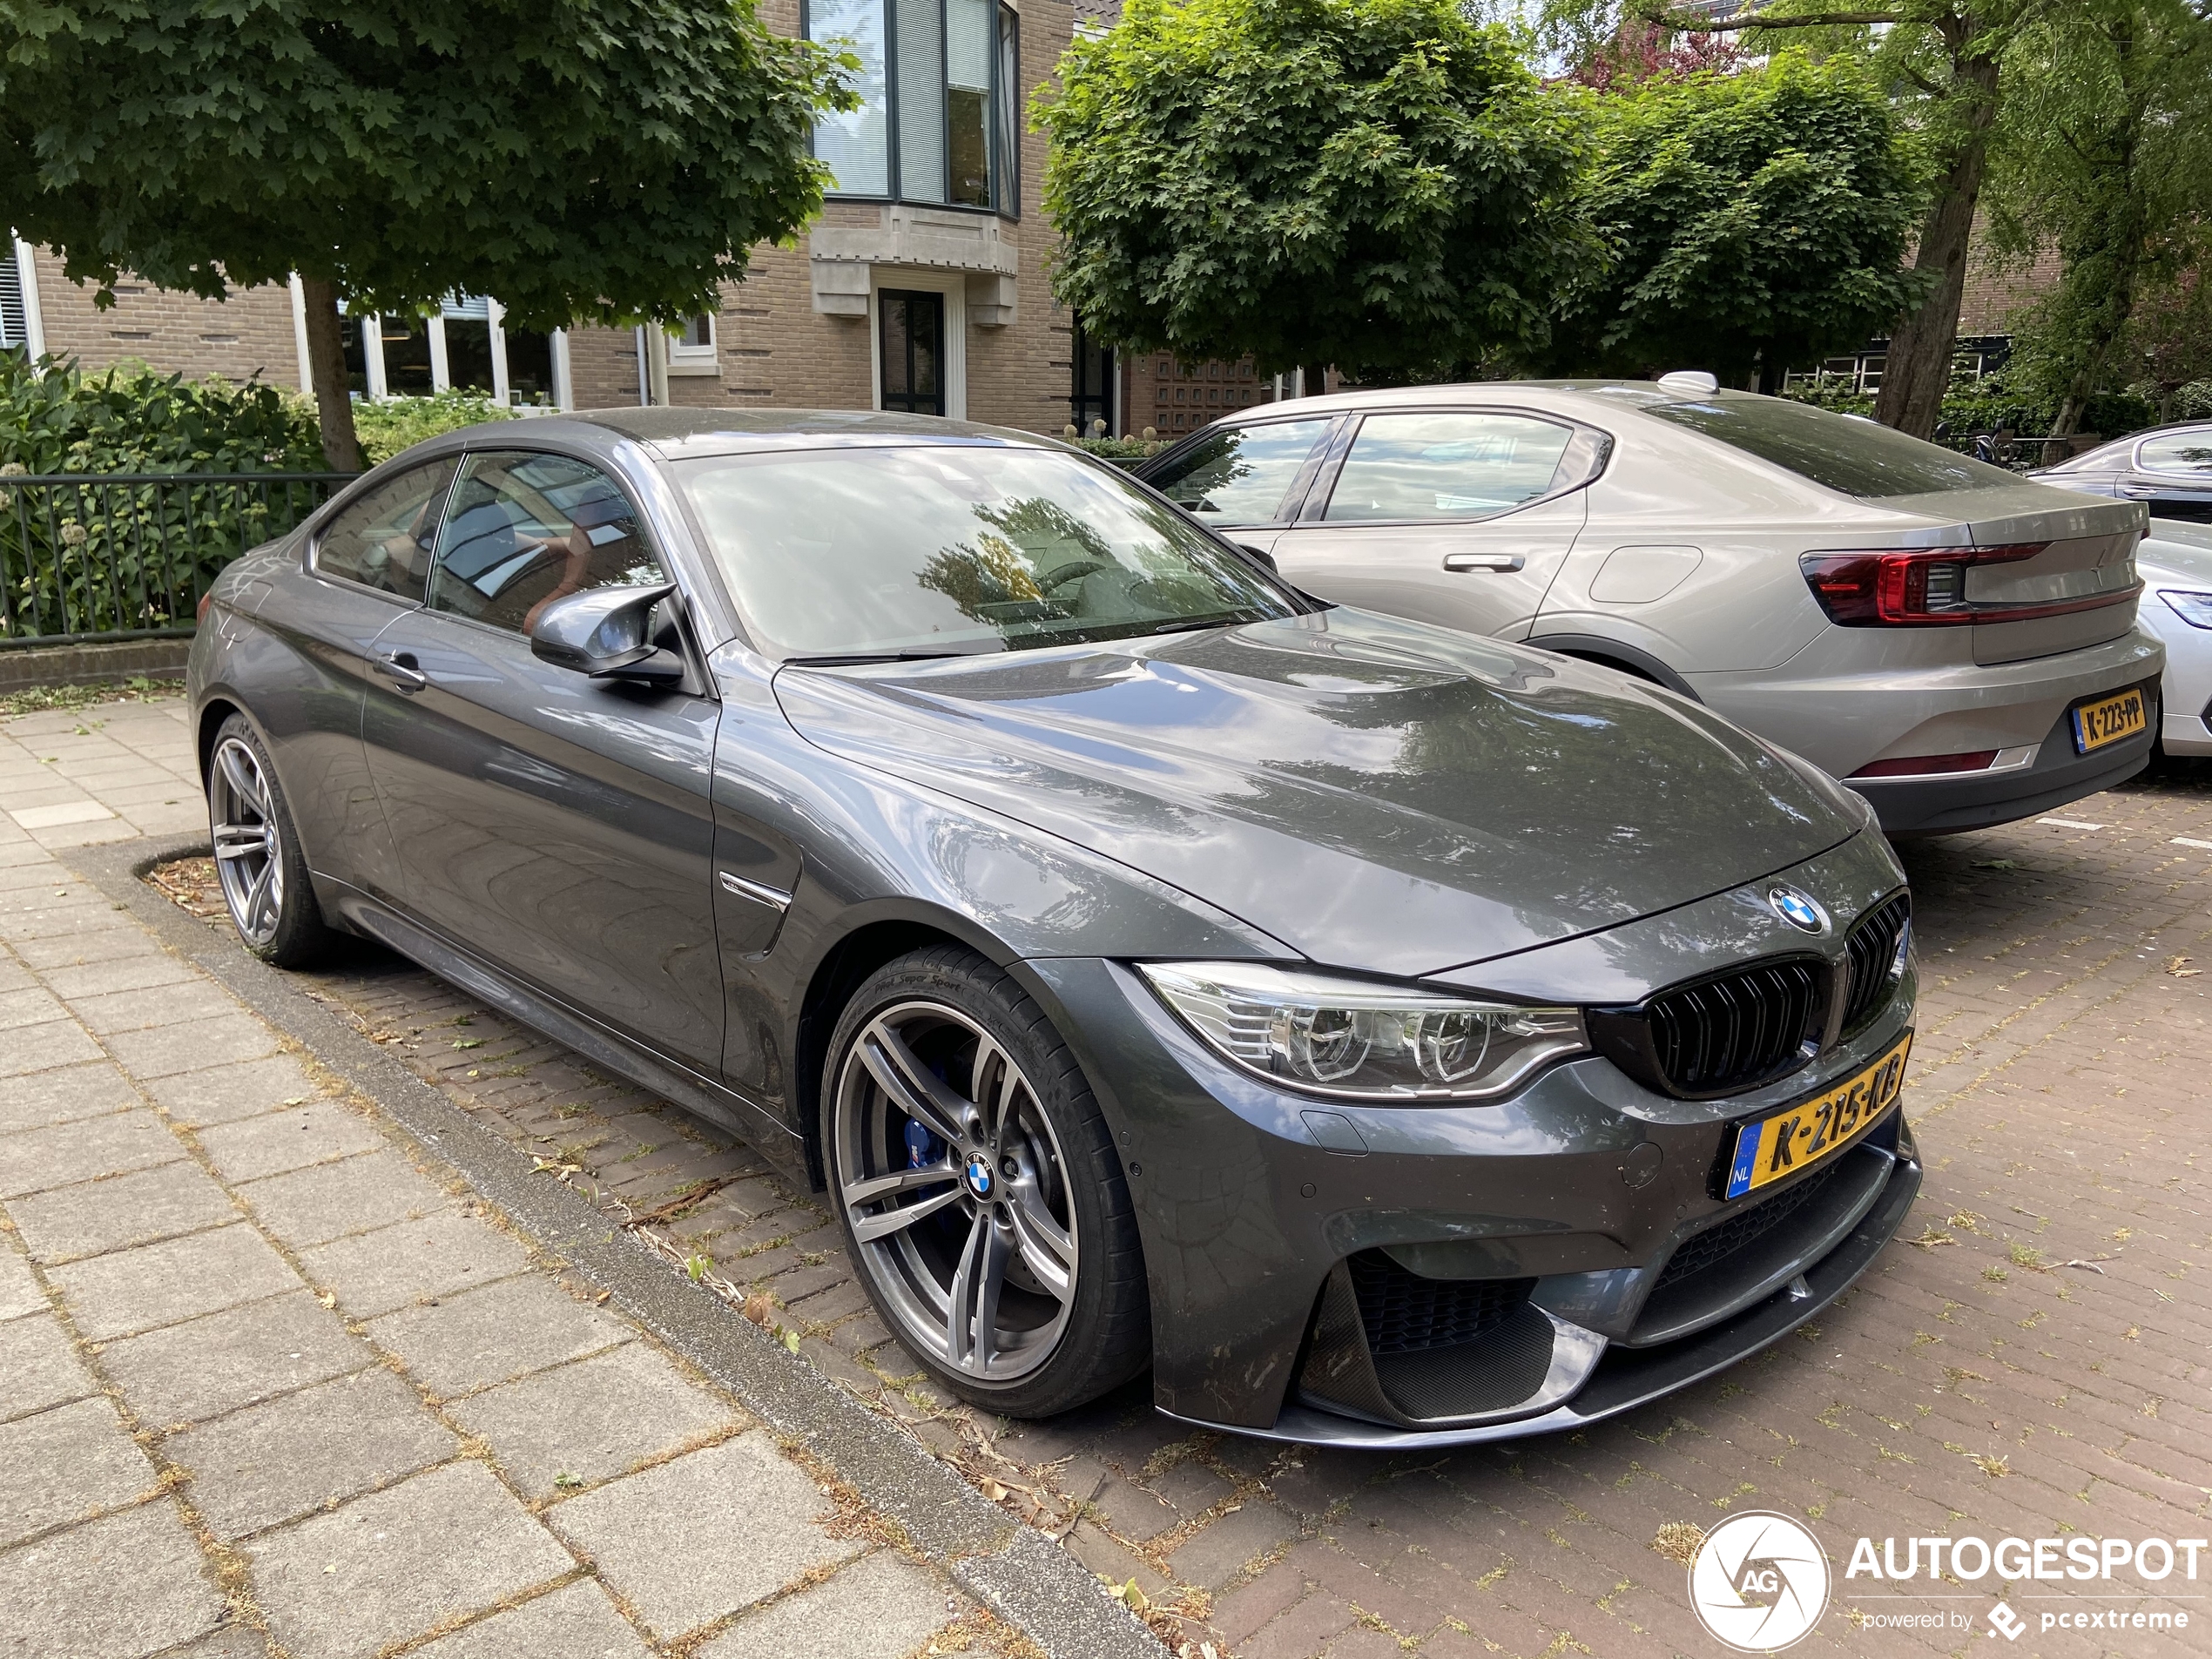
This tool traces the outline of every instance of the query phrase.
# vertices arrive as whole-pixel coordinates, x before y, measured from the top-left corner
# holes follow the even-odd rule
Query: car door
[[[664,583],[667,569],[628,496],[602,469],[563,454],[508,448],[470,453],[462,467],[439,536],[426,607],[398,621],[377,641],[378,669],[393,688],[363,724],[369,765],[401,855],[405,908],[452,941],[660,1054],[710,1077],[720,1070],[725,1003],[714,925],[711,780],[719,705],[698,685],[664,690],[593,679],[535,658],[526,630],[544,604],[570,591]]]
[[[368,768],[361,739],[365,700],[377,695],[374,643],[392,624],[422,604],[438,523],[457,463],[449,456],[395,472],[347,499],[314,534],[299,577],[273,581],[252,607],[255,631],[286,655],[282,695],[256,698],[253,707],[273,751],[309,861],[317,872],[388,897],[397,887],[397,860]]]
[[[1204,525],[1259,553],[1268,554],[1278,534],[1290,521],[1325,452],[1325,440],[1342,418],[1335,415],[1312,415],[1210,428],[1141,471],[1141,477]]]
[[[1302,590],[1336,602],[1486,634],[1524,637],[1584,521],[1587,500],[1580,489],[1602,466],[1609,444],[1602,436],[1558,419],[1508,409],[1468,408],[1387,411],[1363,414],[1307,496],[1298,521],[1276,536],[1271,550],[1284,577]]]

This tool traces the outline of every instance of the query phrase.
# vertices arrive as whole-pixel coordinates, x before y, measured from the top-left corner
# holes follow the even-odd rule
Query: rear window
[[[1820,486],[1859,498],[1876,498],[2012,485],[2020,482],[2016,475],[1864,419],[1838,415],[1784,399],[1744,395],[1712,400],[1642,405],[1642,413],[1691,429],[1791,471]]]

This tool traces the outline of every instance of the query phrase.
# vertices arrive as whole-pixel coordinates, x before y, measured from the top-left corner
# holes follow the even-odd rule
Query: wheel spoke
[[[905,1206],[894,1207],[867,1217],[855,1213],[851,1217],[855,1241],[861,1244],[873,1243],[900,1231],[956,1202],[963,1195],[956,1185]]]
[[[1005,1049],[988,1036],[979,1037],[971,1074],[971,1095],[982,1118],[984,1137],[996,1157],[1005,1152],[1004,1136],[1010,1126],[1013,1101],[1022,1088],[1022,1075]]]
[[[1022,1259],[1035,1277],[1059,1300],[1064,1303],[1071,1298],[1076,1258],[1075,1242],[1049,1212],[1035,1186],[1026,1180],[1012,1188],[1006,1208]]]
[[[962,1102],[927,1070],[896,1032],[880,1022],[863,1035],[859,1046],[860,1055],[868,1070],[899,1109],[921,1123],[940,1140],[955,1145],[964,1140]]]
[[[262,918],[273,886],[275,867],[273,860],[254,874],[242,907],[242,924],[248,932],[259,932],[263,926]]]
[[[233,823],[213,826],[214,856],[219,860],[233,860],[267,851],[265,825]]]
[[[845,1189],[845,1197],[849,1205],[860,1205],[944,1181],[958,1181],[961,1171],[949,1161],[942,1160],[918,1168],[900,1169],[890,1174],[853,1183]]]
[[[266,801],[255,769],[250,770],[250,759],[240,745],[233,742],[226,744],[219,751],[219,764],[239,806],[251,807],[266,816]]]
[[[976,1216],[950,1290],[948,1312],[948,1358],[957,1368],[979,1375],[986,1373],[995,1352],[995,1320],[1008,1252],[1005,1239],[987,1210]]]

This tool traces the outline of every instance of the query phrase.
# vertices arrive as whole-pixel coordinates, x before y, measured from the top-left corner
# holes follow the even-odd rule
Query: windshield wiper
[[[941,650],[911,650],[875,652],[833,653],[790,656],[782,659],[780,665],[821,666],[854,665],[894,662],[935,660],[957,657],[977,656],[997,653]]]

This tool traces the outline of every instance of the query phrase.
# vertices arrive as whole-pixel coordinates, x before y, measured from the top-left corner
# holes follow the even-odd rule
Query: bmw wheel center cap
[[[979,1200],[987,1200],[993,1197],[995,1189],[995,1176],[989,1158],[982,1151],[970,1153],[965,1166],[964,1178],[972,1195]]]
[[[1798,888],[1784,884],[1770,887],[1766,895],[1767,902],[1778,917],[1793,927],[1810,934],[1824,934],[1830,927],[1830,917],[1818,902]]]

